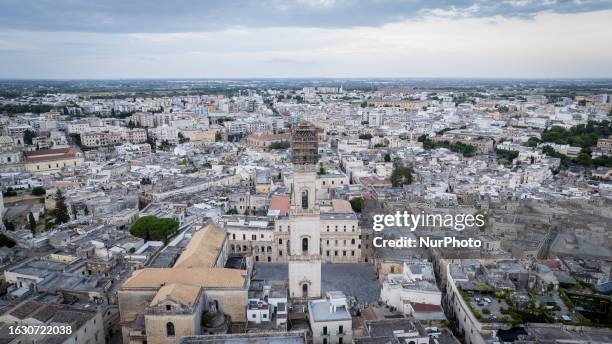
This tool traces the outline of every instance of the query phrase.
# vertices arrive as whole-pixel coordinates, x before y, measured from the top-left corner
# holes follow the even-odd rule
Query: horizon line
[[[583,77],[579,76],[571,77],[537,77],[521,76],[513,77],[491,76],[450,76],[446,77],[442,76],[403,76],[393,77],[359,76],[349,77],[323,76],[319,77],[311,76],[307,77],[303,76],[289,77],[258,77],[247,76],[243,77],[107,77],[101,78],[95,77],[91,78],[69,77],[50,77],[0,77],[0,81],[71,81],[75,80],[84,81],[103,81],[126,80],[313,80],[317,79],[330,80],[336,79],[339,80],[413,80],[417,79],[434,80],[612,80],[612,76],[600,77]]]

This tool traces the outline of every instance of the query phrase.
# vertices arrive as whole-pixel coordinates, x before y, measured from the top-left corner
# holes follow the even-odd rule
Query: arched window
[[[302,190],[302,199],[301,201],[302,205],[302,209],[308,209],[309,198],[308,197],[308,190],[304,190],[303,192]]]
[[[303,238],[302,241],[302,251],[305,253],[309,252],[308,251],[308,238]]]
[[[166,325],[166,332],[168,337],[176,336],[175,335],[175,328],[173,323],[172,322],[168,322]]]
[[[306,298],[308,297],[308,284],[306,283],[305,282],[302,286],[303,297]]]

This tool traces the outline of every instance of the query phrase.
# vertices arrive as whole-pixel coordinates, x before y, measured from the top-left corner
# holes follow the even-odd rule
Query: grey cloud
[[[346,28],[360,26],[378,26],[397,21],[422,17],[423,15],[452,17],[452,13],[460,13],[459,17],[486,17],[497,16],[529,18],[542,11],[565,13],[585,12],[612,9],[612,0],[585,0],[581,1],[561,0],[548,0],[540,1],[518,0],[499,1],[493,0],[301,0],[294,1],[274,0],[211,0],[207,1],[197,0],[164,1],[156,0],[38,0],[34,1],[14,0],[0,0],[0,28],[16,30],[37,31],[123,33],[152,33],[217,31],[234,27],[297,27]]]

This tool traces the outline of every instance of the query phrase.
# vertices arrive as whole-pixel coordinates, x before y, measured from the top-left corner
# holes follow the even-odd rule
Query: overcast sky
[[[136,0],[0,0],[0,78],[224,78],[269,77],[457,77],[612,78],[612,1],[571,0],[456,1],[416,0],[285,0],[213,1],[194,0],[176,1]]]

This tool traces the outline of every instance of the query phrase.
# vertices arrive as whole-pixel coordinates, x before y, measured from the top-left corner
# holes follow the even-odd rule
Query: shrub
[[[31,195],[37,196],[41,196],[46,194],[46,190],[43,187],[37,186],[38,187],[34,187],[31,191]]]

